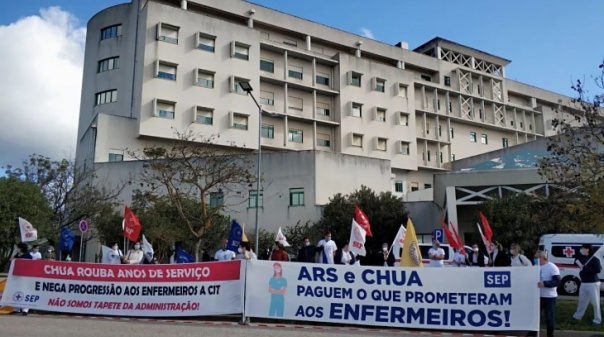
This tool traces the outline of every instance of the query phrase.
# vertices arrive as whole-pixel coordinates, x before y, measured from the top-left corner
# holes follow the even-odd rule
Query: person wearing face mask
[[[600,325],[602,320],[600,306],[600,282],[598,274],[601,272],[602,268],[600,259],[594,256],[593,247],[589,244],[582,244],[580,251],[580,255],[575,258],[575,263],[580,269],[579,276],[581,280],[581,284],[579,290],[579,299],[577,309],[573,316],[571,318],[572,321],[580,321],[584,315],[589,304],[591,303],[593,307],[594,313],[592,324],[595,326]]]
[[[428,253],[429,258],[430,260],[429,267],[444,267],[444,260],[445,254],[444,250],[440,247],[440,243],[437,239],[432,241],[433,244]]]
[[[215,253],[214,260],[217,261],[227,261],[234,260],[236,256],[235,252],[232,251],[227,249],[227,245],[228,241],[229,240],[223,239],[222,244],[222,248]]]
[[[498,242],[497,241],[493,241],[492,247],[491,260],[491,266],[494,267],[505,267],[510,266],[510,259],[506,252],[503,250],[503,246]]]
[[[257,256],[256,255],[250,248],[250,243],[246,241],[240,243],[238,250],[238,254],[237,254],[235,259],[242,260],[257,260]]]
[[[479,246],[475,243],[472,247],[472,250],[470,251],[468,256],[469,266],[476,267],[485,267],[485,256],[483,252],[479,250]]]
[[[548,255],[546,251],[541,250],[536,252],[534,256],[535,264],[540,266],[540,281],[536,284],[540,292],[540,310],[544,311],[546,320],[547,337],[554,337],[555,319],[555,309],[557,294],[557,288],[560,284],[561,281],[560,272],[556,265],[548,261]],[[532,337],[536,335],[536,333],[531,333]]]
[[[120,264],[122,260],[123,256],[123,254],[121,250],[120,250],[117,242],[113,242],[110,246],[111,247],[111,251],[105,259],[105,262],[109,264]]]
[[[141,243],[137,241],[138,242],[135,242],[132,249],[130,249],[126,255],[122,257],[122,262],[125,264],[140,264],[144,256],[144,254],[142,250],[141,249]]]
[[[55,248],[54,247],[54,242],[49,240],[49,246],[46,253],[44,254],[43,259],[45,260],[49,260],[53,261],[56,260]]]
[[[313,263],[315,262],[315,258],[316,246],[312,245],[309,239],[310,238],[304,238],[303,246],[299,249],[298,254],[297,260],[298,262],[309,263]]]
[[[520,246],[515,243],[510,246],[510,257],[511,255],[510,263],[511,261],[510,266],[514,267],[525,266],[532,266],[531,262],[526,256],[522,254],[522,250]]]
[[[326,232],[324,239],[318,242],[317,248],[320,252],[320,263],[327,264],[335,264],[335,254],[337,250],[337,245],[332,239],[331,232]]]
[[[32,251],[31,252],[32,260],[41,260],[42,258],[42,254],[40,253],[40,249],[38,244],[34,244],[32,247]]]
[[[269,281],[269,286],[268,290],[271,295],[269,311],[269,316],[276,317],[283,317],[284,313],[284,305],[285,299],[284,295],[287,289],[287,279],[282,276],[282,267],[280,263],[274,263],[273,265],[274,271],[273,275]]]

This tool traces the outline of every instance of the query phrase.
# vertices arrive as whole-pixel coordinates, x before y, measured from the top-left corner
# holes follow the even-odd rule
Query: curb
[[[486,334],[482,333],[449,332],[431,331],[419,331],[400,329],[384,329],[376,328],[356,327],[318,326],[295,324],[265,323],[256,323],[242,324],[238,322],[220,321],[205,321],[172,319],[141,318],[127,317],[99,316],[72,315],[58,314],[48,315],[30,314],[30,316],[37,316],[41,317],[48,316],[66,318],[88,319],[114,321],[126,321],[150,323],[164,323],[193,325],[250,327],[261,328],[284,328],[300,330],[317,330],[347,332],[363,332],[389,334],[393,335],[410,334],[420,336],[452,336],[475,337],[519,337],[519,335]]]

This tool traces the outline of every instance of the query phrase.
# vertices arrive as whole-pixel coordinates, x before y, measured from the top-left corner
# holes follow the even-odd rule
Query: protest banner
[[[186,316],[195,316],[243,313],[243,292],[245,263],[239,260],[235,261],[163,265],[120,265],[64,262],[39,260],[35,261],[18,259],[12,262],[4,293],[0,305],[69,313],[147,317]]]
[[[539,326],[539,293],[536,287],[539,280],[539,268],[418,268],[362,267],[297,263],[279,263],[268,261],[254,261],[248,264],[246,291],[246,316],[251,317],[284,319],[409,328],[448,330],[474,330],[505,331],[516,330],[537,331]]]

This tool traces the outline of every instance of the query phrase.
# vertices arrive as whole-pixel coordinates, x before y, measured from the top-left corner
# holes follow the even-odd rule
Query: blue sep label
[[[511,271],[497,271],[489,272],[485,271],[484,276],[484,288],[511,288]]]

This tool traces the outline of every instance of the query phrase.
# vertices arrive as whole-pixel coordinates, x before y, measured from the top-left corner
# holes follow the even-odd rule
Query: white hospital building
[[[258,199],[253,186],[247,192],[232,197],[244,200],[230,215],[253,225],[255,208],[260,203],[262,227],[269,229],[321,218],[321,207],[336,193],[349,193],[365,185],[379,192],[390,191],[409,200],[432,188],[434,174],[450,171],[453,161],[541,139],[553,133],[550,122],[563,96],[506,78],[507,59],[438,37],[410,50],[406,41],[390,45],[248,2],[236,0],[134,0],[130,3],[110,7],[96,14],[88,23],[76,160],[94,166],[101,176],[117,179],[137,170],[143,165],[129,157],[126,149],[139,149],[151,144],[163,144],[174,137],[173,129],[189,129],[202,134],[220,134],[217,146],[244,148],[253,156],[258,149],[258,132],[261,136],[263,178],[268,182]],[[239,86],[240,81],[249,81],[264,112],[260,126],[258,108]],[[220,202],[224,197],[218,190],[208,202]],[[123,197],[129,201],[129,189]]]

